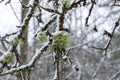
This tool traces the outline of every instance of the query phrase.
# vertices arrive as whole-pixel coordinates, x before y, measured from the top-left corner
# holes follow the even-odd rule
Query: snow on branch
[[[50,9],[51,8],[46,8],[40,5],[38,6],[46,11],[53,13],[61,14],[58,10]]]
[[[7,34],[1,37],[0,35],[0,39],[6,38],[12,36],[12,35],[16,35],[19,31],[14,32],[9,34]]]
[[[28,12],[25,17],[23,21],[23,22],[20,27],[21,27],[20,32],[19,34],[18,32],[18,39],[22,39],[24,31],[25,31],[28,26],[29,22],[31,18],[34,13],[35,7],[36,9],[37,3],[40,1],[38,0],[34,0],[32,4],[32,7],[29,8]],[[15,55],[19,53],[16,53],[16,49],[18,44],[16,44],[11,46],[10,47],[8,51],[7,49],[7,52],[3,55],[0,57],[0,61],[2,61],[6,55],[10,54],[11,53],[15,53]],[[33,60],[31,62],[31,63],[30,63],[25,66],[26,65],[20,66],[19,70],[18,67],[16,70],[16,68],[11,69],[8,71],[3,74],[10,74],[8,73],[15,72],[17,70],[17,71],[23,69],[25,68],[23,67],[26,67],[30,65],[31,66],[33,62],[34,64],[36,60],[36,57],[33,57]],[[2,38],[6,38],[8,35],[8,37],[17,33],[17,32],[13,33],[3,36],[5,37]],[[44,47],[45,48],[41,48],[41,51],[44,49],[46,48]],[[41,53],[43,52],[39,52]],[[36,55],[35,54],[35,56],[36,56]]]
[[[19,66],[20,67],[13,68],[9,70],[5,71],[7,72],[0,73],[0,76],[4,76],[5,75],[14,73],[18,71],[20,71],[33,67],[35,63],[41,56],[46,50],[48,46],[50,43],[51,42],[45,42],[47,43],[43,45],[35,54],[32,59],[28,64]]]
[[[25,30],[28,25],[31,18],[37,5],[38,0],[34,0],[32,7],[30,7],[27,14],[26,13],[26,17],[25,17],[21,26],[22,28],[20,34],[20,38],[23,34],[24,29]]]
[[[78,6],[79,4],[83,2],[84,6],[86,4],[86,0],[78,0],[77,2],[73,2],[70,7],[69,10],[73,8],[79,7]]]

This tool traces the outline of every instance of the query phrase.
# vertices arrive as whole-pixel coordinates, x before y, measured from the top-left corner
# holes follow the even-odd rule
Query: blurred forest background
[[[0,80],[120,80],[120,0],[0,0],[0,10],[1,8],[0,15]],[[59,34],[60,31],[67,32],[67,35],[70,39],[70,43],[66,46],[61,48],[60,45],[53,47],[54,39],[54,34]],[[66,42],[67,38],[65,38],[61,43]],[[5,14],[1,14],[2,12],[2,8],[3,10]],[[1,25],[4,23],[6,25]],[[51,48],[52,45],[52,50]]]

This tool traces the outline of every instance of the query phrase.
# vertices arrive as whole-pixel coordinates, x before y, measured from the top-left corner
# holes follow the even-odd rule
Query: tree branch
[[[33,0],[35,1],[33,2],[32,7],[30,7],[28,12],[25,17],[21,26],[21,28],[20,32],[17,37],[19,38],[17,39],[23,39],[23,34],[27,27],[28,27],[29,23],[30,20],[32,16],[37,5],[35,4],[40,1],[36,0]],[[5,55],[12,53],[15,53],[15,55],[19,53],[16,53],[17,49],[16,51],[18,44],[14,44],[16,45],[12,45],[6,53],[7,54],[3,55],[0,57],[0,61],[2,61],[3,60]],[[9,34],[3,37],[9,36],[17,33],[11,33],[13,34]],[[11,71],[14,72],[15,71],[14,69],[15,68],[11,69],[10,73]],[[23,66],[22,69],[24,66],[23,64]],[[36,61],[35,59],[34,61]],[[21,68],[20,67],[20,69],[21,69]],[[9,71],[8,72],[9,74]]]
[[[114,78],[118,76],[120,73],[120,71],[119,71],[113,75],[109,80],[114,80]]]
[[[7,72],[0,73],[0,76],[3,76],[8,74],[12,74],[16,72],[20,71],[33,67],[35,63],[42,55],[46,50],[48,46],[50,43],[51,42],[46,42],[46,44],[37,51],[30,62],[28,64],[20,66],[16,68],[12,68],[12,69],[5,71]]]
[[[116,22],[111,34],[113,36],[110,37],[109,38],[108,42],[107,43],[103,49],[104,51],[103,52],[103,56],[99,64],[94,72],[93,71],[92,79],[96,77],[97,73],[100,68],[102,64],[105,60],[107,55],[107,51],[110,45],[113,38],[114,32],[115,34],[115,31],[119,25],[120,17]]]
[[[72,3],[70,8],[69,9],[69,10],[73,8],[75,8],[82,2],[84,2],[84,6],[86,4],[86,0],[80,0],[76,2],[74,2]]]
[[[86,19],[85,25],[88,26],[88,21],[93,9],[95,2],[95,0],[93,1],[91,0],[92,4],[90,8],[89,13]]]
[[[44,9],[44,10],[49,12],[52,13],[61,14],[58,10],[50,9],[51,8],[46,8],[40,5],[38,6],[43,9]]]

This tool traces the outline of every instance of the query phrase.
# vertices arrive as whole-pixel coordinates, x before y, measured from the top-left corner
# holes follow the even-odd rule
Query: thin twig
[[[99,38],[101,37],[99,35],[98,37],[94,39],[84,43],[75,45],[72,46],[67,48],[66,50],[68,51],[76,48],[79,48],[92,42],[93,42]]]
[[[20,22],[20,20],[18,16],[17,15],[17,14],[14,9],[11,3],[10,2],[10,7],[12,10],[18,22]]]
[[[7,51],[7,48],[3,40],[0,40],[1,42],[1,44],[5,51]]]
[[[118,76],[119,74],[120,76],[120,71],[119,71],[113,75],[109,80],[116,80],[114,78]]]
[[[17,34],[19,31],[18,29],[18,31],[8,34],[3,35],[5,36],[0,37],[0,39],[4,39]]]
[[[82,2],[86,3],[86,0],[80,0],[76,2],[74,1],[71,5],[69,9],[70,10],[73,8],[79,7],[77,6]]]
[[[93,79],[97,76],[97,72],[98,72],[102,64],[105,60],[107,55],[107,51],[110,45],[114,34],[116,29],[119,25],[120,17],[115,24],[115,28],[114,26],[113,30],[111,34],[113,36],[109,37],[109,39],[107,43],[104,48],[103,55],[103,56],[99,64],[96,69],[93,73],[92,78]]]
[[[8,0],[5,4],[5,5],[10,4],[11,0]]]
[[[88,26],[88,21],[91,14],[94,6],[95,4],[95,0],[93,1],[91,0],[92,4],[90,8],[89,13],[86,19],[85,25]]]
[[[61,14],[58,10],[50,9],[51,8],[46,8],[40,5],[37,7],[39,7],[45,10],[46,11],[53,13],[60,14]]]

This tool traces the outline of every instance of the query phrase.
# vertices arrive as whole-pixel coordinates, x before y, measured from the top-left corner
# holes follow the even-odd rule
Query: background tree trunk
[[[28,45],[28,32],[29,25],[27,25],[28,27],[25,27],[27,28],[23,31],[23,35],[22,36],[24,44],[20,44],[20,51],[21,61],[21,65],[26,63],[27,61]],[[27,76],[26,78],[27,74],[27,71],[21,71],[23,72],[19,73],[17,78],[19,79],[17,80],[27,80]],[[21,12],[21,23],[22,23],[28,11],[28,8],[24,8],[22,5]],[[25,5],[27,5],[29,2],[29,0],[22,0],[22,4]]]
[[[27,29],[24,30],[23,37],[24,44],[21,44],[20,47],[21,49],[20,50],[21,56],[22,64],[26,63],[27,59],[28,45],[28,38],[27,40],[28,36],[28,29],[30,27],[27,27]],[[28,13],[28,8],[26,8],[22,7],[21,12],[21,22],[23,22],[23,19],[25,18],[27,11]],[[22,4],[27,5],[29,1],[30,0],[22,0]]]

